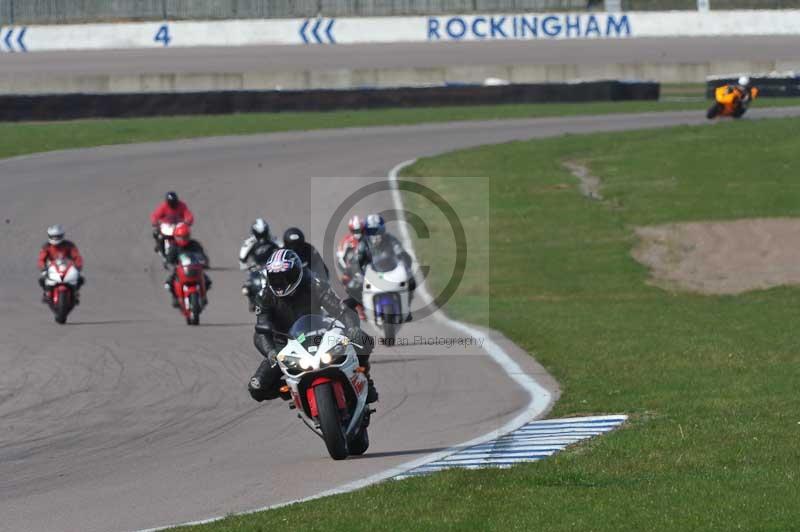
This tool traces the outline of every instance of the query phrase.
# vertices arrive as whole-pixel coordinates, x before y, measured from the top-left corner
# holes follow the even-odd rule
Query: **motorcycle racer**
[[[156,207],[150,216],[151,225],[153,226],[153,237],[156,242],[155,252],[159,252],[161,248],[160,235],[158,227],[162,223],[171,223],[176,224],[182,222],[188,225],[192,225],[194,221],[193,214],[185,203],[179,199],[177,193],[173,191],[170,191],[165,194],[165,200]]]
[[[750,87],[751,82],[749,76],[742,76],[738,78],[737,83],[734,87],[741,94],[741,98],[743,103],[747,103],[755,97],[755,94],[753,94],[753,90],[758,91],[754,87]]]
[[[298,227],[290,227],[284,232],[283,239],[283,247],[294,251],[300,258],[304,267],[310,269],[318,276],[326,280],[329,280],[329,271],[321,256],[314,246],[307,242],[303,233]]]
[[[257,218],[251,226],[251,235],[244,240],[240,250],[239,261],[240,270],[244,270],[256,266],[263,267],[270,256],[279,246],[272,238],[269,225],[263,218]]]
[[[299,317],[310,314],[317,314],[322,310],[345,324],[348,337],[355,343],[360,366],[364,367],[369,384],[367,403],[378,401],[378,395],[369,373],[370,367],[369,356],[373,347],[373,340],[361,330],[358,316],[338,299],[326,280],[316,275],[311,269],[303,267],[300,257],[291,249],[279,249],[272,254],[265,268],[261,271],[263,287],[257,297],[257,319],[254,336],[254,345],[264,358],[249,382],[248,389],[253,399],[260,402],[278,397],[282,374],[276,360],[277,353],[286,343],[285,334]]]
[[[357,252],[356,258],[360,271],[364,271],[367,265],[371,263],[373,256],[384,252],[393,254],[403,263],[409,275],[408,288],[410,306],[416,286],[416,281],[413,275],[413,260],[411,256],[403,247],[399,239],[386,232],[385,222],[382,216],[378,214],[369,214],[365,222],[365,238],[361,239]],[[348,294],[361,294],[361,287],[359,283],[363,283],[363,276],[354,276],[353,281],[349,284],[357,286],[348,286]],[[411,320],[412,316],[410,311],[406,319]]]
[[[170,264],[175,264],[180,253],[195,253],[201,256],[204,264],[208,265],[208,258],[203,247],[198,241],[191,238],[191,231],[188,224],[181,222],[176,227],[174,235],[176,246],[170,249],[167,259]],[[171,294],[173,307],[178,308],[179,304],[174,289],[174,283],[176,276],[174,267],[172,271],[165,281],[164,288]],[[210,277],[204,272],[206,291],[210,290],[212,285]],[[203,301],[204,306],[208,301]]]
[[[743,116],[751,102],[758,96],[759,92],[758,88],[751,85],[751,79],[747,76],[741,76],[736,83],[731,83],[717,87],[714,92],[714,102],[707,112],[705,117],[712,119],[718,116],[731,116],[734,118],[739,118]]]
[[[258,270],[264,267],[271,254],[280,247],[272,238],[269,226],[263,218],[257,218],[251,226],[251,235],[243,242],[239,256],[239,264],[241,270],[249,269],[250,271],[242,286],[243,294],[248,298],[248,311],[255,312],[255,295],[260,287],[260,276]]]
[[[366,319],[363,307],[360,302],[363,283],[363,271],[358,259],[358,251],[360,243],[364,235],[365,221],[356,215],[348,221],[348,233],[341,242],[337,251],[338,264],[341,270],[340,280],[348,296],[345,302],[349,308],[355,309],[362,321]]]
[[[337,259],[340,269],[344,272],[346,271],[353,255],[356,251],[363,235],[364,227],[364,222],[358,215],[354,215],[348,222],[348,232],[341,241],[337,249]]]
[[[47,269],[50,262],[64,258],[72,260],[75,268],[79,271],[79,278],[77,286],[78,291],[85,281],[81,271],[83,268],[83,260],[77,247],[73,242],[65,239],[65,231],[62,225],[57,224],[48,227],[47,231],[48,241],[42,245],[38,257],[38,267],[40,271],[39,284],[43,291],[42,303],[47,303],[50,298],[50,293],[45,287],[45,281],[47,274]],[[79,303],[78,293],[76,290],[75,297],[75,305]]]

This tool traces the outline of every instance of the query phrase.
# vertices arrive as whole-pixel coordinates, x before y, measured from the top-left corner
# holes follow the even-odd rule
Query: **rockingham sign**
[[[633,34],[628,14],[550,14],[430,17],[427,22],[427,41],[454,40],[486,40],[557,38],[596,38],[601,37],[610,38],[629,37]]]
[[[0,51],[18,53],[53,50],[163,48],[169,47],[288,45],[323,46],[364,43],[430,42],[559,39],[622,39],[646,37],[687,37],[753,35],[800,35],[800,10],[749,10],[745,11],[676,11],[664,12],[491,14],[462,16],[337,18],[239,20],[217,21],[169,21],[134,23],[0,27]]]

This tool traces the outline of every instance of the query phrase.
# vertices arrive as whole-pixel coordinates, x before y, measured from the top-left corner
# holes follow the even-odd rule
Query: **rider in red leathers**
[[[50,262],[58,259],[65,258],[72,260],[76,269],[80,272],[83,267],[83,260],[77,247],[74,243],[64,238],[65,232],[61,225],[53,225],[47,229],[48,238],[48,242],[41,247],[38,258],[38,267],[41,273],[39,280],[39,284],[43,291],[43,295],[42,302],[46,303],[49,301],[51,294],[45,287],[45,279],[47,275],[47,269]],[[77,288],[79,289],[84,283],[84,278],[82,273],[79,278]],[[78,295],[76,291],[75,303],[79,303]]]
[[[346,304],[358,312],[360,320],[366,320],[363,307],[360,303],[361,293],[354,293],[361,287],[357,279],[354,283],[354,278],[360,279],[363,273],[358,258],[359,247],[364,234],[365,222],[358,215],[354,215],[348,222],[348,233],[342,240],[337,249],[337,262],[341,272],[340,280],[350,297],[346,300]]]
[[[185,203],[179,199],[176,192],[170,191],[165,196],[165,200],[156,207],[150,216],[151,225],[153,226],[153,236],[156,243],[155,251],[158,252],[162,249],[160,238],[159,225],[162,223],[170,223],[175,224],[183,222],[189,225],[193,224],[194,218],[193,214]]]
[[[348,232],[340,242],[337,248],[337,262],[342,272],[346,272],[347,269],[354,252],[358,249],[359,243],[363,235],[364,225],[362,220],[358,215],[354,215],[348,222]]]
[[[182,222],[177,225],[174,233],[176,246],[170,249],[167,259],[169,264],[176,264],[179,253],[195,253],[201,255],[206,268],[208,264],[208,258],[203,247],[198,241],[191,238],[191,231],[189,225]],[[179,304],[174,289],[174,282],[177,275],[173,267],[172,272],[165,281],[164,286],[165,290],[171,294],[173,307],[178,308]],[[212,282],[209,276],[204,273],[206,291],[211,290]],[[207,300],[202,303],[206,304]]]

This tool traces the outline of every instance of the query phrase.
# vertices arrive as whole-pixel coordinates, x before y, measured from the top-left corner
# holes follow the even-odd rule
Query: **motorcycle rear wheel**
[[[331,383],[326,383],[315,387],[314,390],[320,426],[327,449],[332,459],[337,460],[342,460],[348,457],[349,452],[346,438],[342,426],[341,418],[338,406],[334,395],[334,391]]]

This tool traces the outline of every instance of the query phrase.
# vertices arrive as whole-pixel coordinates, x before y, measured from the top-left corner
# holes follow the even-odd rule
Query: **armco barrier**
[[[786,77],[751,77],[751,83],[759,89],[759,97],[800,97],[800,76],[788,76]],[[721,77],[709,79],[706,85],[706,97],[710,99],[714,97],[714,90],[721,85],[737,82],[738,77]]]
[[[188,93],[80,94],[19,96],[15,95],[0,96],[0,121],[55,120],[92,118],[132,117],[294,111],[327,111],[343,109],[362,109],[518,103],[574,102],[634,100],[653,100],[659,98],[660,86],[654,82],[597,81],[581,83],[516,84],[500,86],[461,86],[344,90],[274,91],[233,91]]]

